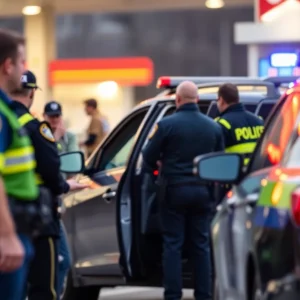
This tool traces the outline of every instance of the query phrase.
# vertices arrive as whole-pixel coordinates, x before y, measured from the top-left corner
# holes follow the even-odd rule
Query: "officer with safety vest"
[[[220,125],[222,129],[225,145],[225,151],[228,152],[239,153],[244,155],[244,165],[246,166],[255,148],[257,141],[260,137],[264,129],[263,120],[245,109],[242,103],[239,102],[239,93],[237,87],[229,82],[219,87],[217,104],[220,115],[214,120]],[[227,191],[231,189],[231,185],[215,185],[215,196],[218,202],[222,200]]]
[[[37,202],[38,196],[38,190],[35,182],[34,171],[35,165],[34,152],[29,138],[18,122],[17,117],[11,107],[12,103],[7,94],[15,89],[20,87],[20,78],[24,70],[25,50],[25,39],[16,33],[8,30],[0,29],[0,296],[1,300],[19,300],[25,287],[26,279],[30,261],[33,255],[33,249],[31,241],[31,229],[30,224],[32,220],[30,212]]]
[[[245,158],[243,163],[247,164],[256,144],[262,133],[264,128],[263,120],[245,109],[242,103],[239,102],[239,93],[237,87],[229,82],[219,87],[217,104],[220,115],[215,120],[221,126],[223,133],[225,144],[225,152],[232,152],[244,154]]]
[[[51,191],[53,208],[53,222],[46,227],[39,237],[34,240],[35,256],[30,268],[28,282],[29,280],[28,300],[55,300],[60,298],[57,292],[58,241],[60,233],[58,208],[59,202],[58,196],[71,190],[81,189],[86,187],[86,185],[78,184],[75,180],[71,179],[67,181],[64,180],[60,172],[60,160],[55,139],[47,122],[41,122],[35,118],[30,114],[29,109],[33,103],[35,92],[38,88],[36,78],[32,72],[28,71],[22,75],[22,87],[14,91],[11,95],[14,100],[14,108],[19,118],[19,122],[28,132],[35,150],[36,165],[36,180],[40,187],[44,187]]]

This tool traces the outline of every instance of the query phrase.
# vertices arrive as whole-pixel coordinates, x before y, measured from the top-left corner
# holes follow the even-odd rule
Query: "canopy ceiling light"
[[[206,0],[205,5],[207,8],[212,9],[217,9],[222,8],[225,4],[223,0]]]
[[[38,0],[27,0],[25,3],[24,8],[23,6],[22,13],[25,15],[36,15],[40,13],[41,13],[42,7],[41,9],[40,1]]]

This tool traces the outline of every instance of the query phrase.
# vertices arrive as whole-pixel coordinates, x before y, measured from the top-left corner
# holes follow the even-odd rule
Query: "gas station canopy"
[[[199,8],[204,8],[206,0],[109,0],[111,1],[103,0],[43,0],[0,0],[0,16],[17,16],[22,14],[22,10],[24,6],[37,5],[42,6],[49,5],[53,6],[57,14],[76,13],[90,13],[121,12],[144,11],[180,9]],[[224,0],[224,7],[241,6],[253,6],[253,0]],[[220,0],[209,0],[213,2]]]

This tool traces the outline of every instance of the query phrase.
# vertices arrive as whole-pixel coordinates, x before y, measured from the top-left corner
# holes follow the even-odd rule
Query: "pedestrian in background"
[[[43,114],[44,118],[50,125],[58,146],[58,152],[60,153],[76,151],[79,151],[79,148],[75,134],[68,131],[65,127],[63,123],[62,112],[62,107],[59,103],[55,101],[51,101],[45,105]],[[71,266],[71,255],[69,250],[67,238],[65,229],[64,225],[62,221],[60,221],[60,236],[58,254],[59,252],[58,278],[58,295],[61,295],[63,292],[63,288],[66,277]],[[64,212],[64,206],[62,201],[62,207],[61,211]],[[63,174],[65,178],[71,177]]]
[[[196,156],[217,151],[224,151],[224,146],[221,128],[207,116],[201,113],[197,104],[198,100],[197,86],[191,82],[187,81],[178,85],[176,93],[176,103],[177,111],[172,115],[164,117],[154,128],[148,138],[148,142],[143,152],[144,163],[143,168],[146,172],[153,172],[157,167],[157,163],[160,167],[160,194],[165,195],[160,199],[163,240],[163,268],[164,300],[180,300],[182,296],[182,249],[185,239],[185,233],[187,233],[191,242],[190,252],[195,268],[195,289],[194,294],[196,300],[212,300],[210,230],[211,213],[214,203],[210,189],[204,182],[199,182],[198,178],[193,175],[193,161]]]
[[[81,146],[79,147],[85,147],[86,151],[86,156],[89,157],[103,139],[107,133],[109,129],[108,124],[104,117],[101,115],[99,110],[97,101],[94,99],[89,99],[84,101],[85,107],[85,111],[88,116],[90,116],[91,120],[87,131],[87,139],[79,145]]]
[[[33,249],[31,241],[30,232],[24,233],[25,227],[28,223],[19,224],[20,220],[20,215],[11,215],[15,207],[20,204],[19,208],[26,207],[25,203],[28,205],[38,199],[38,189],[35,180],[34,168],[35,166],[34,154],[30,140],[26,133],[18,122],[17,117],[12,108],[12,102],[8,96],[8,94],[21,87],[20,79],[24,70],[25,58],[25,41],[23,37],[11,31],[0,29],[0,300],[21,300],[25,286],[30,262],[33,256]]]
[[[45,120],[50,124],[53,134],[58,144],[58,148],[60,153],[66,152],[79,151],[79,144],[78,146],[76,135],[66,129],[63,121],[62,112],[62,108],[61,104],[55,101],[51,101],[45,105],[44,110],[43,116]]]

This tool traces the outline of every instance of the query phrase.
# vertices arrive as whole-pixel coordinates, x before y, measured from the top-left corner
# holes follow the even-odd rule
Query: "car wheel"
[[[219,290],[218,281],[216,277],[214,281],[213,296],[213,300],[219,300],[220,298],[219,294]]]
[[[101,287],[97,286],[78,287],[74,287],[73,282],[72,276],[72,272],[70,271],[65,282],[64,290],[61,296],[61,300],[81,300],[85,299],[92,300],[98,300],[100,292]]]

